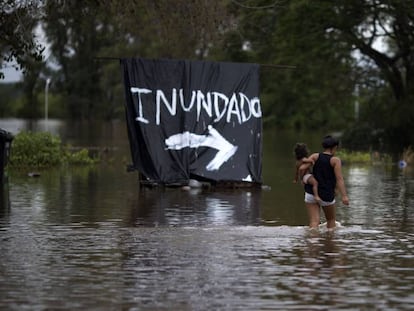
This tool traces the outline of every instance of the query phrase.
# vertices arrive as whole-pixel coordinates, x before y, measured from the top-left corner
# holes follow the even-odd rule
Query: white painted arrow
[[[206,167],[206,169],[210,171],[219,169],[223,163],[227,161],[230,157],[234,155],[238,147],[233,145],[229,142],[215,129],[210,125],[208,127],[209,135],[199,135],[191,133],[188,131],[178,134],[173,135],[164,140],[168,150],[169,149],[178,150],[188,147],[191,148],[206,147],[210,147],[219,150],[215,157],[210,161]]]

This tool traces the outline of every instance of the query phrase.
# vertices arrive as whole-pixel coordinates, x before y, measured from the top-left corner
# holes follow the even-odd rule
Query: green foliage
[[[357,1],[341,0],[335,2],[336,12],[324,18],[334,35],[331,39],[343,43],[350,49],[355,49],[359,52],[358,63],[353,69],[357,77],[356,81],[359,91],[358,95],[361,105],[369,103],[369,107],[361,107],[362,112],[370,111],[371,113],[361,115],[361,120],[377,131],[382,131],[381,138],[389,152],[397,153],[409,145],[414,143],[414,132],[412,127],[414,118],[414,76],[410,73],[414,72],[414,53],[412,48],[414,41],[413,33],[414,29],[414,0],[378,1]],[[323,0],[316,0],[315,3],[327,3]],[[373,44],[383,41],[383,45]],[[359,124],[355,124],[355,128],[359,128]]]
[[[1,100],[0,111],[0,117],[3,118],[11,115],[15,115],[17,106],[18,106],[16,102],[19,98],[21,98],[22,93],[16,85],[17,84],[11,83],[0,83],[0,96]]]
[[[67,153],[66,155],[70,164],[76,164],[81,165],[88,164],[92,164],[96,162],[96,160],[92,159],[89,157],[89,153],[87,149],[82,149],[82,150],[72,153]]]
[[[38,166],[40,167],[57,165],[61,163],[62,155],[61,143],[60,139],[48,133],[40,133],[20,132],[14,139],[12,143],[12,149],[10,161],[12,166]]]
[[[58,93],[53,93],[49,92],[48,95],[48,117],[50,118],[63,119],[65,118],[64,103],[64,99],[62,98],[62,94]],[[41,108],[41,116],[43,117],[45,113],[45,94],[46,93],[42,92],[38,94],[37,101],[40,103],[42,103]]]
[[[272,7],[264,2],[245,1],[245,5],[234,8],[234,13],[239,21],[236,29],[228,32],[228,36],[233,43],[238,36],[240,43],[227,46],[226,53],[231,58],[247,41],[250,46],[245,55],[249,56],[248,61],[265,64],[288,65],[296,66],[295,70],[275,67],[263,67],[261,78],[261,95],[264,117],[280,128],[319,129],[342,130],[352,119],[352,111],[354,77],[352,73],[352,57],[349,49],[344,45],[332,40],[327,32],[323,21],[324,17],[331,15],[334,10],[334,5],[315,5],[313,1],[302,1],[298,0],[284,3],[274,2]]]
[[[381,154],[377,152],[357,151],[353,151],[345,149],[341,149],[336,152],[336,156],[340,158],[343,163],[354,164],[392,164],[392,157],[387,154]]]
[[[1,3],[0,53],[4,56],[12,55],[6,47],[11,47],[31,73],[24,76],[25,82],[21,85],[26,99],[19,102],[19,107],[9,104],[0,113],[9,115],[17,112],[20,116],[37,117],[41,115],[43,102],[37,95],[43,92],[44,83],[38,81],[51,76],[53,91],[60,102],[55,111],[51,102],[50,112],[55,116],[76,119],[111,119],[123,117],[123,90],[121,73],[117,62],[112,60],[95,60],[97,56],[126,57],[206,59],[217,61],[252,62],[262,64],[295,65],[296,70],[261,66],[261,96],[264,121],[280,128],[310,129],[330,131],[342,131],[349,129],[350,146],[358,144],[353,133],[362,131],[367,128],[376,133],[375,140],[399,152],[409,145],[414,145],[414,53],[412,48],[414,44],[414,0],[377,1],[343,0],[303,0],[281,1],[254,0],[236,1],[225,0],[129,1],[125,0],[21,1],[6,0]],[[32,31],[40,17],[50,47],[51,57],[57,65],[54,74],[32,62],[32,52],[40,51]],[[360,106],[358,122],[354,122],[354,104],[357,100]],[[376,43],[384,42],[380,50]]]
[[[130,37],[129,45],[134,47],[141,57],[160,58],[176,58],[205,59],[208,55],[211,46],[217,45],[223,37],[222,35],[231,20],[227,11],[228,0],[194,0],[190,1],[186,0],[131,1],[123,0],[98,0],[102,8],[115,18],[112,22],[120,28],[121,32]]]
[[[28,65],[28,61],[35,60],[40,61],[42,58],[42,53],[44,49],[37,41],[32,31],[39,20],[40,6],[41,5],[39,1],[27,1],[1,0],[0,5],[0,66],[4,61],[9,62],[16,59],[18,69],[26,69]],[[4,74],[0,71],[0,79],[4,78]]]
[[[83,1],[75,0],[62,3],[54,1],[47,2],[45,6],[44,29],[49,40],[52,54],[59,66],[52,80],[54,90],[60,94],[66,117],[74,120],[113,119],[124,117],[123,102],[124,98],[121,71],[117,60],[103,60],[99,57],[123,57],[140,55],[141,56],[154,57],[149,53],[141,53],[159,43],[158,36],[153,33],[151,23],[146,23],[148,11],[142,9],[143,3],[123,1],[119,2],[88,0]],[[129,14],[127,19],[123,14]],[[152,52],[158,49],[153,47]],[[113,10],[115,6],[119,11]]]
[[[367,151],[371,150],[384,151],[381,141],[382,131],[373,129],[369,124],[363,123],[358,123],[358,126],[354,126],[347,129],[343,136],[341,138],[341,142],[346,149],[358,151]]]
[[[371,156],[369,152],[351,151],[350,151],[342,149],[337,151],[336,156],[338,156],[343,162],[348,163],[371,163]]]
[[[39,132],[35,133],[29,132],[21,132],[13,138],[10,159],[10,166],[15,168],[28,167],[44,168],[66,164],[92,164],[96,162],[96,159],[90,158],[86,149],[83,149],[77,152],[70,152],[67,148],[63,147],[60,138],[47,132]]]

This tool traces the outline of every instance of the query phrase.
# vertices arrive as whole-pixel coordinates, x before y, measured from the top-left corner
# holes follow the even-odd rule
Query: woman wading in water
[[[313,175],[318,182],[318,194],[321,200],[318,202],[310,184],[305,184],[305,204],[308,211],[310,228],[317,228],[320,223],[320,207],[322,207],[327,223],[327,229],[334,228],[336,224],[335,195],[336,187],[341,195],[342,203],[349,206],[349,201],[342,173],[342,166],[340,158],[336,157],[335,154],[339,145],[339,141],[331,136],[325,136],[322,142],[323,152],[312,154],[308,159],[314,163],[313,170]]]

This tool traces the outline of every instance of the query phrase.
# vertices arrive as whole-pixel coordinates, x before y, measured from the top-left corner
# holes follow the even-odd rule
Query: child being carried
[[[300,179],[304,184],[308,184],[312,185],[315,200],[320,203],[321,199],[318,193],[318,183],[314,176],[312,175],[311,171],[311,167],[315,162],[307,157],[309,153],[306,144],[302,143],[297,143],[294,149],[295,156],[296,160],[295,171],[294,183],[297,183]]]

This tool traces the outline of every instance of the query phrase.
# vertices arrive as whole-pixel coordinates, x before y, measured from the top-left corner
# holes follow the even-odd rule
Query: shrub
[[[343,149],[338,151],[336,155],[341,158],[342,161],[350,163],[370,163],[371,161],[371,156],[369,152],[351,151],[345,150]]]
[[[37,168],[56,166],[64,164],[94,164],[97,160],[90,157],[86,148],[76,152],[71,152],[63,146],[60,138],[47,132],[38,132],[34,133],[30,132],[21,132],[14,137],[12,144],[10,156],[10,161],[9,165],[12,167],[39,167]]]
[[[344,163],[375,164],[381,163],[384,164],[390,164],[391,162],[391,158],[389,155],[385,154],[380,154],[377,152],[369,152],[355,151],[351,151],[344,149],[340,149],[336,154]]]

